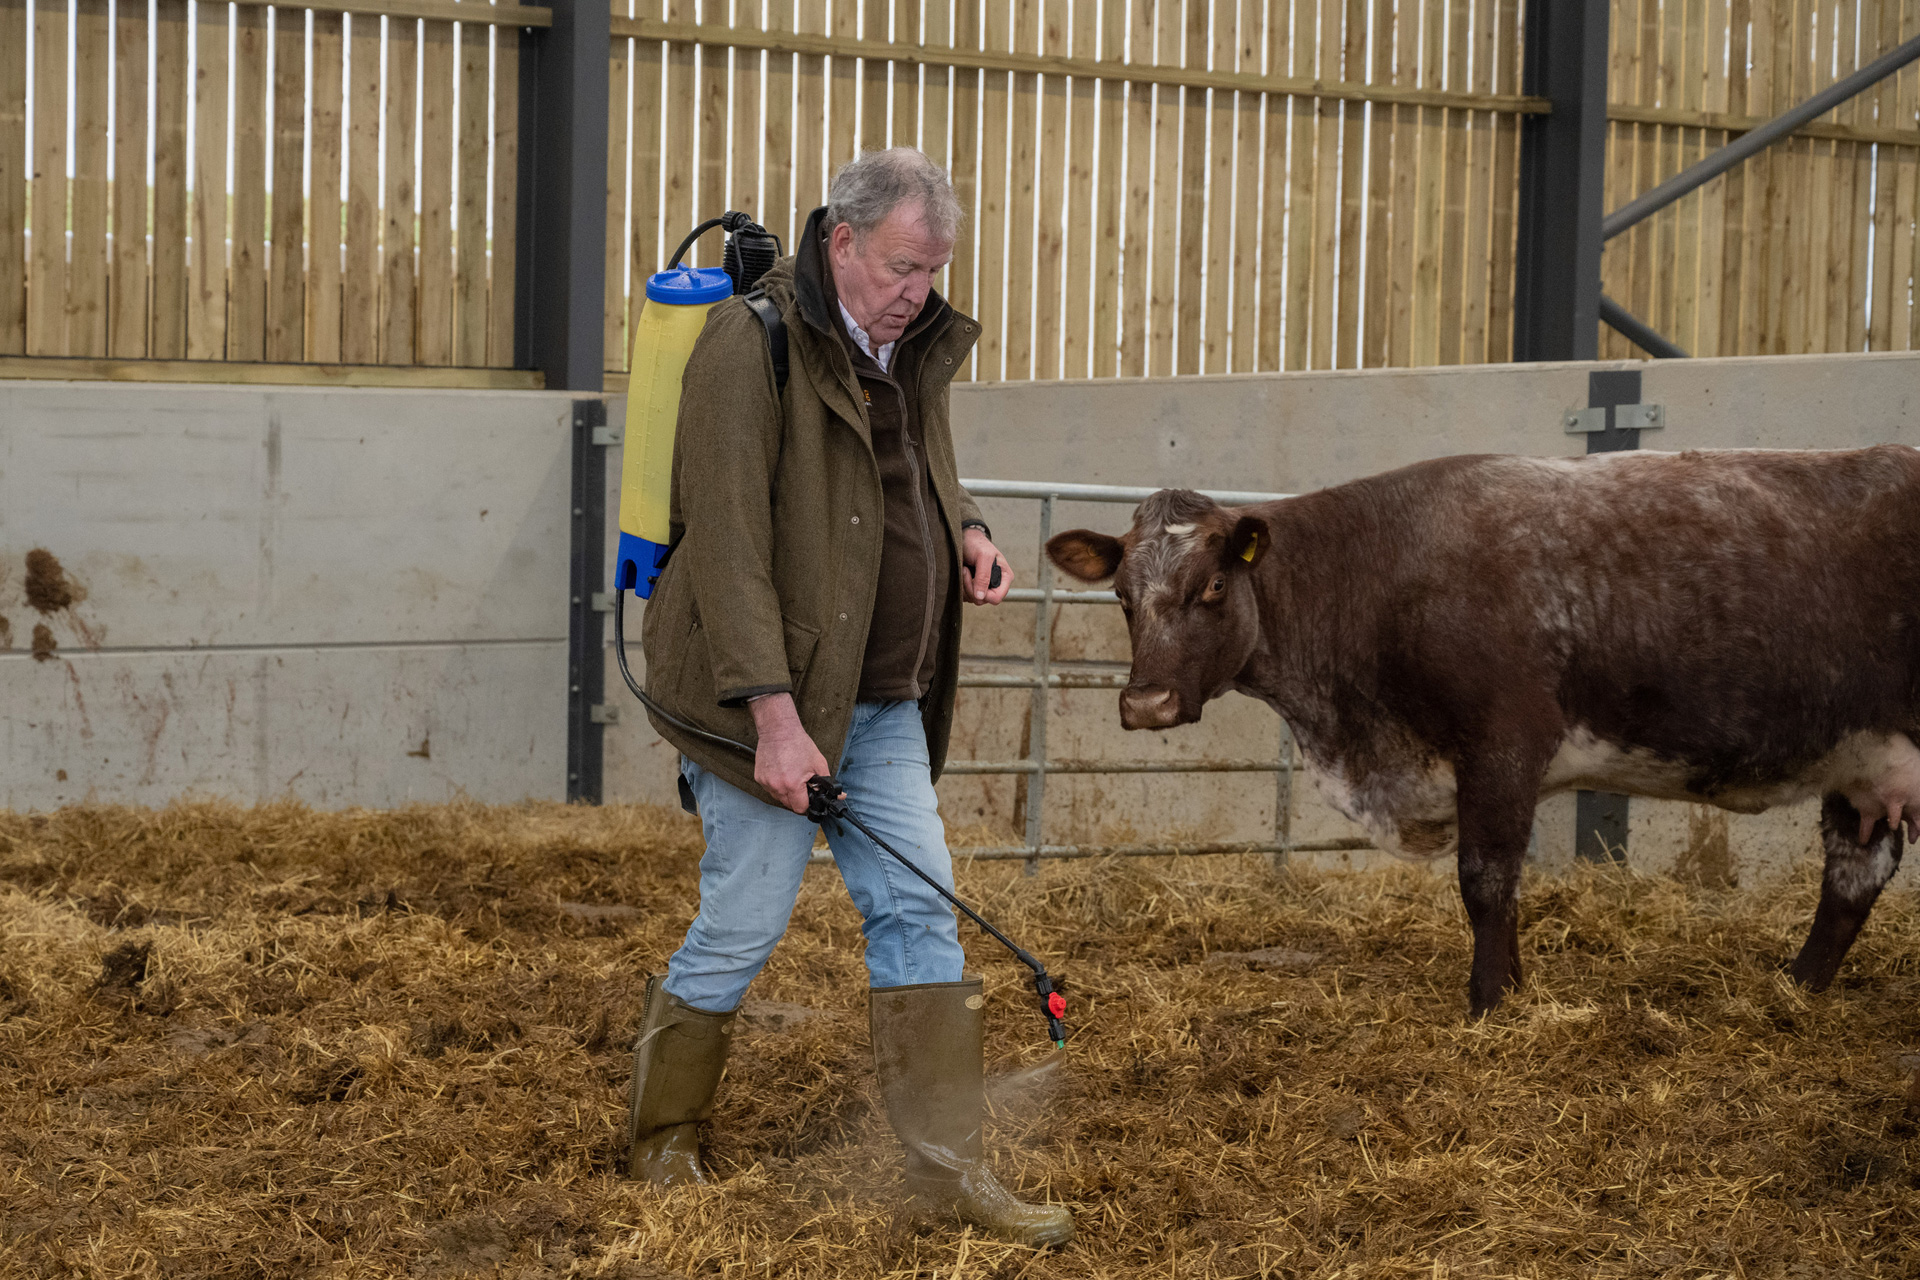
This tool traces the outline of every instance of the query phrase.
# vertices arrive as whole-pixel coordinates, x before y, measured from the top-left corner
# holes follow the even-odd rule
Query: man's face
[[[919,314],[932,287],[932,278],[950,262],[953,245],[928,229],[921,206],[910,201],[895,208],[880,225],[858,238],[846,222],[833,227],[829,239],[829,253],[835,287],[841,302],[877,347],[898,340]]]

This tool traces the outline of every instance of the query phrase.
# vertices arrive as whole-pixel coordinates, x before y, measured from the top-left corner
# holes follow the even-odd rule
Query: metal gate
[[[1299,842],[1290,839],[1290,808],[1298,752],[1285,721],[1277,721],[1276,752],[1267,759],[1093,760],[1049,757],[1047,748],[1050,689],[1120,689],[1126,684],[1126,674],[1054,672],[1049,639],[1054,608],[1071,605],[1118,605],[1112,590],[1057,590],[1044,546],[1052,534],[1054,510],[1059,500],[1137,505],[1157,490],[1151,488],[1044,482],[962,479],[963,486],[976,498],[1026,499],[1040,503],[1034,587],[1011,589],[1006,600],[1034,604],[1036,612],[1031,673],[1023,674],[961,674],[961,688],[1027,688],[1033,690],[1028,754],[1020,760],[950,760],[944,768],[947,775],[1022,775],[1025,781],[1025,844],[960,850],[965,858],[1025,861],[1030,875],[1040,859],[1218,854],[1268,854],[1281,863],[1291,853],[1369,849],[1365,839],[1346,838]],[[1174,774],[1228,772],[1271,773],[1276,776],[1275,821],[1270,841],[1107,844],[1048,844],[1045,839],[1045,801],[1050,774]],[[1203,489],[1205,495],[1224,505],[1244,505],[1290,497],[1285,494]]]

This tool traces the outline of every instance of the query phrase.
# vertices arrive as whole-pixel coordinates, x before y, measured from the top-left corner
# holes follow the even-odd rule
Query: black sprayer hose
[[[817,824],[849,822],[873,843],[895,859],[1007,949],[1034,974],[1034,986],[1047,1024],[1049,1038],[1056,1048],[1064,1048],[1066,1037],[1064,1025],[1065,1001],[1042,963],[870,829],[850,808],[841,785],[829,775],[812,777],[807,784],[809,803],[806,816]],[[703,729],[665,710],[640,687],[630,670],[624,646],[624,587],[616,592],[614,614],[614,648],[620,673],[633,695],[654,714],[683,731],[728,750],[753,758],[756,750],[745,743]],[[999,577],[996,565],[994,586]]]
[[[709,230],[722,225],[725,218],[712,218],[701,223],[684,238],[669,260],[666,269],[670,271],[678,265],[688,250],[699,237]]]

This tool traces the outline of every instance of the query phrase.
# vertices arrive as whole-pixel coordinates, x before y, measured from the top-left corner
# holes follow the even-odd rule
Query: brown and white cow
[[[1192,491],[1160,490],[1140,506],[1123,538],[1078,529],[1051,538],[1047,553],[1062,570],[1089,583],[1111,577],[1127,616],[1134,656],[1119,712],[1129,730],[1197,722],[1205,703],[1231,689],[1262,699],[1287,719],[1328,797],[1387,848],[1418,857],[1454,853],[1475,943],[1468,998],[1478,1015],[1520,981],[1515,890],[1540,796],[1579,787],[1703,803],[1745,813],[1821,796],[1825,880],[1812,931],[1790,972],[1817,991],[1828,984],[1904,850],[1902,836],[1920,837],[1920,449],[1885,446],[1852,452],[1615,453],[1568,460],[1479,455],[1431,461],[1284,501],[1227,509]]]

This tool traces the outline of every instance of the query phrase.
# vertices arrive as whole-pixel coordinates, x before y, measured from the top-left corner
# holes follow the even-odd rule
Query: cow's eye
[[[1224,592],[1225,584],[1225,580],[1223,575],[1217,575],[1212,581],[1209,588],[1209,592],[1216,595]]]

